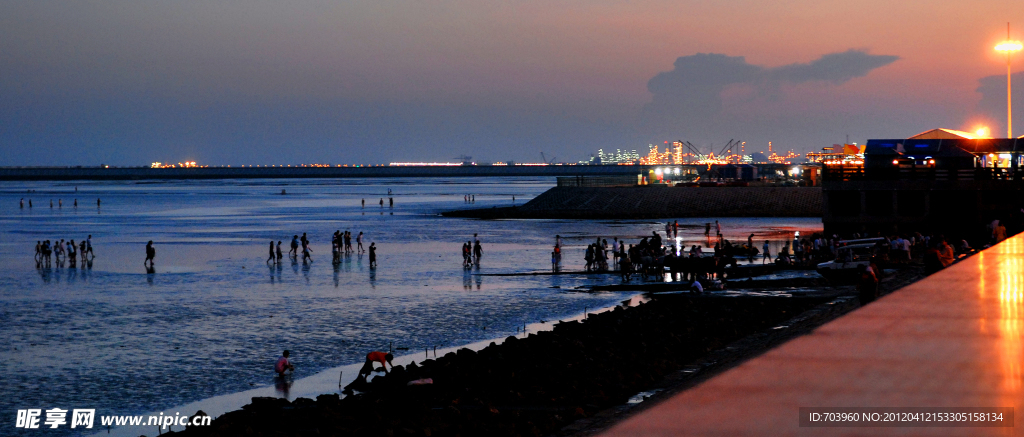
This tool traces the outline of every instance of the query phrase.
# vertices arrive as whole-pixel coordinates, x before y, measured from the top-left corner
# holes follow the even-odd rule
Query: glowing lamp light
[[[976,130],[975,134],[979,137],[985,138],[989,137],[990,133],[990,131],[988,127],[981,127]]]
[[[1024,47],[1020,41],[1005,41],[995,46],[995,50],[1002,52],[1009,52],[1022,50]]]

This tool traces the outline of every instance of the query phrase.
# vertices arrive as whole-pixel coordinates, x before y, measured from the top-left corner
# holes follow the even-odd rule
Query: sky
[[[455,161],[466,155],[479,162],[540,162],[541,152],[559,162],[580,162],[599,149],[647,151],[648,145],[684,139],[709,152],[732,140],[745,141],[747,153],[773,148],[804,153],[847,141],[862,143],[870,138],[903,138],[937,127],[974,131],[983,126],[999,137],[1006,133],[1006,58],[992,49],[1005,38],[1008,21],[1012,39],[1024,40],[1024,6],[1005,0],[982,2],[947,1],[693,0],[497,0],[266,1],[124,0],[85,1],[0,1],[0,165],[147,165],[153,161],[227,165],[324,163],[331,164],[374,164],[401,161]],[[1024,134],[1024,52],[1010,59],[1014,72],[1017,135]]]

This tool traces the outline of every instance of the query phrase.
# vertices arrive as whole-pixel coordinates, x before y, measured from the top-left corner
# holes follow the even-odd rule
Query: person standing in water
[[[763,251],[762,263],[763,265],[766,261],[764,260],[771,261],[770,249],[769,241],[767,239],[764,244],[762,249]]]
[[[280,261],[283,257],[283,255],[281,247],[282,241],[279,240],[277,243],[276,250],[276,258],[277,262],[281,262]]]
[[[284,349],[282,356],[278,360],[275,365],[275,372],[277,372],[279,377],[284,377],[286,371],[290,371],[294,372],[294,365],[291,364],[289,358],[289,351]]]
[[[379,204],[382,209],[384,204],[383,198],[380,198]]]
[[[312,262],[313,260],[310,255],[312,251],[313,250],[309,247],[309,243],[308,240],[304,239],[303,238],[302,245],[303,261],[304,263],[307,259]]]
[[[94,258],[95,256],[93,252],[93,248],[91,242],[91,234],[87,236],[86,243],[86,250],[88,254]]]
[[[290,246],[292,248],[288,251],[289,256],[297,256],[297,251],[299,246],[298,239],[298,235],[293,235],[293,239],[291,241]]]
[[[155,249],[153,246],[153,241],[149,240],[146,246],[146,259],[143,264],[149,263],[149,267],[153,267],[155,255]]]
[[[365,250],[362,243],[363,232],[359,232],[358,236],[357,237],[357,249],[358,253],[362,253],[366,251]]]
[[[372,269],[376,267],[376,251],[375,242],[371,242],[370,246],[369,247],[369,265]]]
[[[481,241],[477,239],[475,242],[473,249],[473,252],[475,260],[475,263],[478,267],[480,264],[480,259],[482,256],[482,248],[480,242]]]
[[[364,208],[365,208],[365,198],[362,198],[361,201],[361,207]]]
[[[275,261],[276,263],[276,259],[274,249],[274,242],[270,240],[269,249],[269,255],[267,261],[266,259],[266,263],[270,263],[271,261]]]

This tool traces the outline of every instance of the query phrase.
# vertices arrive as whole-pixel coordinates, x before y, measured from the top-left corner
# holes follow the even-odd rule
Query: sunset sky
[[[41,1],[0,1],[0,165],[133,165],[191,160],[204,164],[386,163],[393,161],[447,161],[466,154],[478,161],[540,161],[540,152],[566,162],[580,161],[601,148],[646,150],[648,144],[683,139],[709,150],[732,139],[747,141],[747,152],[775,148],[807,152],[847,140],[906,137],[938,126],[972,131],[987,125],[995,135],[1005,136],[1005,58],[992,48],[1004,39],[1008,21],[1013,39],[1024,40],[1024,6],[1010,1],[705,1],[687,0],[493,1],[444,0],[426,1]],[[1017,135],[1024,134],[1024,53],[1013,58],[1015,93]]]

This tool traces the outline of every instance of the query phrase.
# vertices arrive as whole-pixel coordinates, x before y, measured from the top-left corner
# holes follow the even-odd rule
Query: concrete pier
[[[522,206],[515,208],[472,210],[449,213],[445,215],[490,218],[568,218],[591,219],[640,219],[698,217],[820,217],[822,213],[822,193],[820,188],[814,187],[693,187],[635,186],[631,187],[555,187],[543,193]]]
[[[1024,383],[1024,234],[1020,234],[823,326],[808,335],[800,337],[637,414],[602,434],[608,436],[670,436],[693,435],[722,436],[808,436],[839,435],[1010,436],[1023,435]],[[834,427],[820,428],[800,427],[800,407],[1013,407],[1015,427]]]

